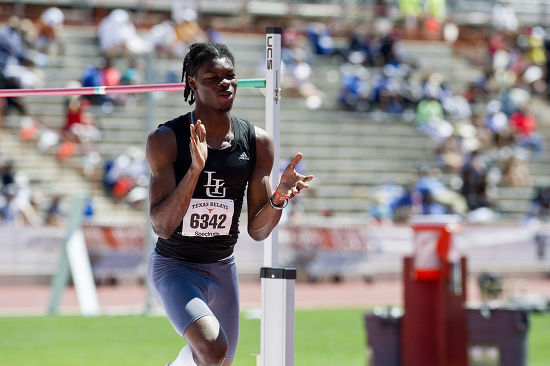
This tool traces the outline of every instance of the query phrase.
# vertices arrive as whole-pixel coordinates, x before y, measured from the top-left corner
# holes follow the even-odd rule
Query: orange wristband
[[[291,197],[289,196],[283,196],[279,195],[277,189],[278,189],[278,185],[277,188],[276,186],[273,192],[273,196],[275,196],[278,200],[283,201],[287,200]]]

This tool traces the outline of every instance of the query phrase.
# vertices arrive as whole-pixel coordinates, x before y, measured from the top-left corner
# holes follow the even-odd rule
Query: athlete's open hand
[[[199,119],[195,125],[190,124],[190,150],[192,161],[192,166],[193,166],[201,170],[201,172],[204,167],[208,156],[208,147],[206,141],[206,128]]]
[[[282,196],[290,196],[291,198],[300,193],[302,189],[306,189],[310,186],[306,183],[313,179],[313,175],[304,176],[298,173],[295,169],[298,163],[302,158],[303,154],[299,152],[294,157],[284,171],[281,177],[280,182],[277,189],[278,194]]]

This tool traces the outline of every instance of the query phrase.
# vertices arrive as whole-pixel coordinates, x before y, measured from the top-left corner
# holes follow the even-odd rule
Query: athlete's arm
[[[274,158],[273,142],[269,135],[263,130],[256,126],[256,147],[257,155],[256,164],[250,179],[248,187],[247,203],[248,209],[248,232],[253,239],[258,241],[263,240],[268,236],[279,221],[281,216],[282,210],[273,208],[268,201],[272,194],[272,190],[269,178],[273,166]],[[296,164],[302,159],[302,154],[298,152],[282,174],[278,188],[278,194],[282,196],[293,197],[303,189],[308,187],[307,182],[313,179],[313,176],[303,176],[295,171]],[[280,207],[284,206],[284,201],[273,196],[273,205]]]
[[[175,134],[169,127],[158,128],[148,136],[147,145],[147,158],[151,172],[149,191],[150,205],[150,215],[153,229],[156,234],[163,238],[169,238],[182,221],[186,213],[200,173],[204,167],[207,155],[206,132],[204,126],[198,121],[196,127],[191,125],[190,149],[192,158],[192,164],[181,181],[176,185],[173,164],[177,156],[177,146]],[[200,129],[200,134],[195,133],[195,129]]]

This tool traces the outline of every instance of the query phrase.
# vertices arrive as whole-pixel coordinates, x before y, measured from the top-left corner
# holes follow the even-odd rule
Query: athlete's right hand
[[[202,171],[205,165],[207,159],[208,153],[208,147],[206,141],[206,128],[199,119],[195,125],[190,124],[190,150],[192,161],[192,166]]]

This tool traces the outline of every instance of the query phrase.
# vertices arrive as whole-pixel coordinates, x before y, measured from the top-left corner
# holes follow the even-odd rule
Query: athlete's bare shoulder
[[[261,167],[263,172],[264,171],[270,172],[273,164],[274,154],[274,147],[272,138],[268,132],[263,129],[259,127],[255,126],[256,141],[257,163],[257,167]]]
[[[272,144],[273,144],[272,139],[268,132],[261,128],[257,126],[254,126],[255,129],[256,141],[257,148],[264,147],[271,148]]]
[[[158,163],[166,163],[175,161],[177,154],[177,145],[175,133],[173,132],[171,128],[165,126],[161,126],[149,134],[147,141],[146,151],[148,160],[151,165]]]

